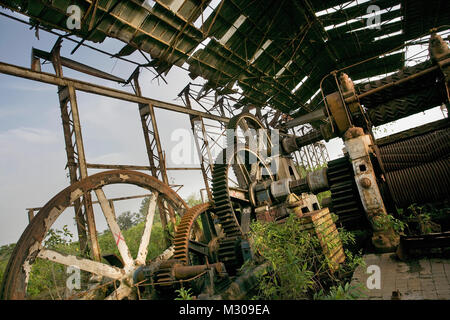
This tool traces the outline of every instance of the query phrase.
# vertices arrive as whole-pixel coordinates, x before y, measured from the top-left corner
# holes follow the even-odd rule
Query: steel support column
[[[66,147],[67,165],[69,172],[70,183],[72,184],[82,179],[87,177],[87,169],[79,116],[75,90],[70,84],[66,86],[58,86],[58,92],[65,143]],[[101,257],[97,237],[91,194],[84,194],[82,201],[75,201],[74,206],[81,252],[88,255],[88,239],[89,239],[92,256],[95,260],[100,261]],[[61,45],[59,40],[52,49],[52,63],[57,77],[63,78],[62,67],[59,53]]]
[[[165,157],[161,145],[158,129],[153,106],[152,104],[139,104],[139,110],[145,108],[149,111],[145,113],[140,112],[140,116],[149,163],[152,175],[161,180],[168,185],[169,185],[165,162]],[[175,229],[176,224],[175,215],[173,208],[169,207],[159,196],[158,201],[158,206],[163,228],[166,232],[165,236],[166,243],[168,246],[171,240],[168,233],[168,220],[170,219]],[[139,73],[137,69],[133,76],[134,89],[138,97],[142,97],[142,92],[138,81]]]
[[[203,118],[200,116],[189,115],[190,119],[191,127],[193,133],[196,146],[200,162],[200,167],[201,169],[207,195],[209,201],[212,201],[212,194],[210,186],[210,183],[212,183],[212,169],[214,161],[212,157],[208,142],[207,134],[204,123]],[[190,86],[188,85],[183,91],[186,106],[188,109],[192,109],[190,100],[189,93]]]

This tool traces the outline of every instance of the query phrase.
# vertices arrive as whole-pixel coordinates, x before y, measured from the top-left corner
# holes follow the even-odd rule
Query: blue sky
[[[70,183],[65,169],[66,157],[56,87],[49,85],[7,75],[0,74],[0,192],[0,245],[17,241],[28,222],[25,208],[41,206]],[[84,93],[77,94],[87,161],[91,163],[148,165],[143,136],[136,104]],[[43,31],[39,32],[40,40],[36,39],[34,32],[25,25],[0,16],[0,61],[29,68],[32,46],[49,52],[57,38]],[[152,80],[154,75],[144,70],[140,79],[143,94],[148,97],[180,104],[175,98],[190,80],[185,71],[174,67],[167,77],[168,86],[163,81]],[[134,69],[134,65],[100,54],[81,46],[74,55],[69,55],[75,44],[65,40],[60,54],[127,79]],[[170,152],[178,142],[171,137],[176,129],[191,130],[188,115],[157,109],[156,114],[163,147],[166,151],[169,167],[177,165],[170,162]],[[186,197],[204,187],[200,172],[190,171],[169,171],[169,178],[172,183],[185,185],[180,191],[181,197]],[[442,118],[441,110],[435,109],[424,114],[397,121],[395,125],[388,126],[388,132],[395,132]],[[131,92],[131,88],[122,86],[65,69],[64,76],[90,81]],[[120,188],[115,190],[106,190],[107,196],[119,196],[145,193],[143,189],[129,188]],[[140,200],[116,203],[116,212],[138,211]],[[116,40],[109,39],[97,46],[106,51],[117,53],[124,44]],[[334,139],[327,146],[332,159],[340,156],[343,145],[340,140]],[[58,225],[69,224],[73,229],[72,211]],[[97,211],[98,230],[104,230],[106,225]],[[144,61],[138,52],[129,58]],[[51,65],[43,65],[43,71],[52,72]],[[90,170],[89,175],[99,171]]]

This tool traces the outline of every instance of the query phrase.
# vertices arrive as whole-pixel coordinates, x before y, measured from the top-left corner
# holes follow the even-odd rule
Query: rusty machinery
[[[327,174],[331,199],[331,208],[339,217],[341,223],[349,229],[358,229],[366,222],[370,223],[373,233],[372,244],[380,250],[388,250],[397,246],[399,238],[381,223],[388,212],[395,212],[395,207],[404,208],[414,203],[427,203],[447,201],[450,193],[449,142],[448,118],[440,121],[385,138],[376,141],[372,133],[372,126],[378,126],[426,110],[432,106],[448,104],[449,100],[450,60],[450,51],[447,45],[439,35],[432,34],[429,43],[430,60],[402,70],[392,75],[361,87],[356,88],[346,73],[332,73],[336,80],[338,91],[324,97],[325,107],[286,123],[286,127],[327,119],[326,123],[316,125],[317,129],[301,139],[296,139],[297,146],[323,139],[328,140],[335,137],[343,138],[345,146],[345,157],[328,163]]]
[[[383,252],[394,250],[398,246],[399,237],[388,222],[389,214],[396,207],[404,207],[410,204],[447,200],[450,193],[448,119],[375,141],[371,127],[422,111],[433,105],[449,102],[448,85],[450,77],[450,50],[438,35],[432,35],[430,42],[431,60],[403,70],[386,78],[356,89],[347,74],[334,75],[339,90],[324,97],[325,107],[283,124],[279,134],[273,134],[256,117],[246,112],[234,117],[228,123],[227,145],[218,156],[213,167],[212,186],[213,202],[201,204],[191,208],[167,185],[145,174],[122,170],[109,171],[93,175],[68,187],[48,202],[31,222],[17,244],[6,269],[1,294],[4,299],[25,298],[32,264],[39,258],[67,265],[73,265],[94,275],[89,278],[89,286],[82,298],[97,298],[118,299],[138,297],[144,285],[154,287],[158,296],[173,295],[175,290],[187,282],[199,297],[244,298],[246,291],[255,284],[254,272],[265,267],[264,261],[251,272],[242,274],[239,269],[246,260],[259,259],[252,250],[248,235],[250,224],[253,220],[274,221],[281,220],[289,214],[285,199],[292,194],[297,195],[296,207],[305,213],[321,209],[316,194],[327,190],[331,190],[331,198],[323,201],[338,217],[338,223],[350,230],[365,229],[372,233],[371,244],[375,250]],[[90,191],[95,192],[108,224],[114,235],[121,259],[105,255],[103,260],[85,258],[60,253],[44,247],[42,243],[50,228],[66,207]],[[137,185],[152,192],[144,230],[136,259],[132,257],[115,219],[114,213],[103,192],[102,187],[120,183]],[[328,140],[334,137],[342,137],[345,145],[345,157],[328,162],[328,166],[301,177],[290,155],[304,146],[323,139]],[[170,247],[151,261],[145,261],[157,199],[165,202],[180,217]],[[313,123],[316,129],[302,137],[289,135],[283,130],[305,123]]]
[[[293,137],[271,134],[256,117],[247,112],[231,118],[228,124],[227,146],[219,155],[213,167],[212,192],[214,201],[188,208],[186,204],[170,187],[153,177],[132,171],[123,170],[107,171],[90,176],[66,188],[49,201],[31,221],[15,248],[6,270],[2,290],[2,298],[11,299],[25,298],[32,267],[38,258],[65,265],[73,265],[92,274],[88,281],[89,286],[82,294],[82,298],[100,298],[113,299],[136,298],[146,286],[154,287],[153,293],[160,297],[173,296],[175,289],[187,282],[197,295],[208,297],[242,297],[254,284],[255,279],[253,271],[241,275],[239,269],[245,261],[255,258],[248,237],[251,222],[255,220],[274,221],[284,218],[289,214],[285,200],[292,192],[299,196],[294,206],[303,213],[312,212],[320,208],[317,197],[312,193],[327,189],[327,184],[322,172],[309,174],[304,180],[300,177],[290,155],[289,146]],[[43,243],[51,227],[67,207],[90,192],[94,192],[115,240],[120,256],[105,255],[100,259],[79,256],[60,252],[46,247]],[[108,202],[103,189],[115,184],[131,184],[152,191],[143,233],[136,258],[132,257],[127,243],[117,223],[112,205]],[[179,217],[170,247],[150,262],[146,261],[153,217],[158,199],[166,203]],[[265,266],[262,260],[256,269]]]
[[[323,202],[338,216],[338,223],[350,230],[365,230],[371,233],[371,247],[377,252],[392,252],[399,246],[399,237],[389,220],[396,208],[403,208],[414,203],[446,202],[450,193],[449,140],[448,119],[443,120],[375,141],[371,126],[381,124],[426,110],[431,106],[449,103],[448,87],[450,76],[450,51],[446,43],[435,33],[430,38],[429,51],[432,59],[361,88],[357,94],[354,84],[346,74],[335,75],[339,91],[325,96],[325,108],[285,123],[284,128],[326,119],[326,123],[317,126],[317,130],[300,137],[285,134],[273,135],[259,122],[258,118],[247,113],[233,117],[228,124],[227,147],[219,154],[213,169],[213,204],[204,204],[191,209],[182,219],[176,236],[174,262],[197,268],[203,272],[208,262],[219,276],[217,283],[239,292],[246,287],[244,280],[235,280],[234,287],[229,285],[230,277],[240,275],[237,271],[244,261],[254,257],[247,237],[250,222],[254,220],[273,221],[282,220],[289,212],[285,200],[290,194],[296,194],[299,200],[297,204],[304,213],[320,209],[316,194],[327,190],[331,190],[331,197]],[[328,140],[334,137],[343,138],[345,147],[345,157],[328,162],[327,167],[309,173],[304,177],[300,177],[290,155],[302,147],[322,139]],[[163,272],[165,281],[174,281],[177,275],[169,268]],[[243,137],[238,138],[238,131],[243,132]],[[196,222],[203,226],[196,228]],[[214,291],[210,285],[209,293]],[[202,229],[202,234],[195,233]]]

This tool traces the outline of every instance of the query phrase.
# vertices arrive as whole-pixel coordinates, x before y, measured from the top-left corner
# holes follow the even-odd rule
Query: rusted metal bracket
[[[169,182],[166,169],[164,156],[162,148],[154,110],[153,105],[149,104],[145,105],[139,103],[139,110],[146,106],[149,110],[149,114],[140,114],[141,122],[149,161],[152,175],[156,178],[160,178],[165,184],[169,185]],[[174,210],[167,206],[163,201],[159,200],[158,205],[162,224],[164,229],[167,230],[169,218],[175,228],[176,223]],[[137,68],[132,76],[133,78],[134,88],[136,92],[136,96],[142,96],[141,89],[139,83],[139,68]],[[169,245],[170,242],[170,238],[167,231],[165,235],[166,244]]]
[[[379,252],[389,252],[395,250],[398,245],[399,237],[395,232],[387,219],[388,215],[377,182],[373,166],[370,157],[370,149],[373,144],[370,135],[364,133],[362,128],[354,127],[347,130],[344,137],[344,143],[351,160],[358,192],[366,214],[372,226],[373,232],[372,243]]]
[[[209,201],[212,201],[212,194],[210,184],[212,181],[212,168],[213,160],[208,142],[205,126],[202,117],[198,117],[190,115],[190,119],[191,127],[195,140],[196,147],[200,161],[200,165],[205,186],[206,191]],[[190,86],[188,84],[180,94],[184,95],[186,107],[191,110],[192,108],[189,95]]]

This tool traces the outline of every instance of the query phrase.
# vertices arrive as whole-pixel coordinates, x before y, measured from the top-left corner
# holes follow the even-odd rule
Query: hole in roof
[[[272,42],[272,41],[273,40],[267,39],[261,47],[261,48],[258,49],[250,60],[249,63],[251,64],[258,59],[261,54],[267,49]]]
[[[197,46],[194,50],[190,55],[191,56],[193,56],[195,52],[201,49],[203,49],[208,45],[211,40],[211,38],[207,38],[205,39],[197,45]]]
[[[401,6],[397,5],[392,7],[380,10],[381,11],[368,13],[351,19],[338,24],[333,24],[323,27],[327,31],[357,22],[368,19],[373,18],[378,15],[380,15],[380,20],[382,19],[382,15],[389,12],[400,10]],[[380,24],[368,25],[355,29],[352,30],[347,32],[353,32],[369,28],[373,28],[380,27],[381,25],[381,20]],[[402,17],[398,17],[393,19],[392,19],[385,22],[386,24],[398,21],[402,19]]]
[[[296,92],[303,84],[308,78],[308,76],[305,76],[294,88],[291,92],[292,94]]]
[[[310,98],[308,101],[305,102],[308,104],[310,104],[315,97],[319,94],[320,90],[319,88]]]
[[[232,91],[233,90],[236,92],[241,93],[243,92],[242,88],[238,85],[238,81],[236,80],[233,85],[232,87]]]
[[[398,35],[402,34],[403,32],[403,30],[400,30],[389,34],[387,34],[380,36],[374,38],[373,41],[377,41],[388,38]]]
[[[286,69],[290,67],[289,66],[292,64],[292,60],[289,60],[277,73],[275,76],[275,78],[277,78],[283,74]]]
[[[202,25],[216,9],[220,3],[222,1],[220,0],[212,0],[208,6],[207,6],[194,23],[194,26],[198,28],[200,28]]]
[[[386,77],[391,75],[397,73],[397,71],[392,71],[394,72],[391,72],[379,75],[373,76],[368,78],[364,78],[356,80],[352,80],[355,86],[356,85],[362,83],[375,81]]]
[[[316,17],[322,16],[328,14],[341,10],[343,10],[359,5],[371,1],[369,0],[353,0],[355,1],[350,1],[337,6],[331,7],[320,11],[315,13]]]
[[[225,45],[228,41],[234,34],[239,28],[246,20],[247,18],[245,15],[241,14],[233,23],[231,27],[226,31],[218,41],[220,44]]]
[[[145,0],[143,4],[141,5],[144,7],[149,9],[153,8],[153,7],[156,3],[156,1],[154,0]]]
[[[397,50],[378,56],[378,59],[387,57],[393,55],[400,53],[405,52],[405,49],[402,48],[402,49]]]

